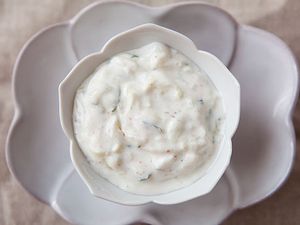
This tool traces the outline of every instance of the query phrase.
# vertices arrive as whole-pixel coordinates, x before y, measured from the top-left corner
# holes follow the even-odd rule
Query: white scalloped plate
[[[296,61],[287,46],[274,35],[258,29],[237,24],[234,19],[225,12],[215,7],[199,3],[176,4],[154,8],[122,1],[95,3],[86,8],[70,21],[49,27],[35,35],[22,49],[14,69],[13,86],[15,105],[15,114],[7,140],[7,161],[11,171],[23,187],[43,202],[50,205],[63,217],[73,223],[88,225],[92,224],[123,225],[141,221],[153,224],[173,225],[218,224],[236,209],[251,205],[272,194],[286,180],[291,168],[295,152],[295,137],[291,117],[298,91],[298,77]],[[179,31],[192,39],[199,49],[211,52],[224,62],[240,82],[241,88],[241,121],[233,142],[233,156],[229,169],[210,194],[184,203],[170,206],[151,204],[140,206],[122,206],[92,196],[72,166],[68,149],[68,142],[59,124],[57,86],[79,59],[90,53],[98,51],[112,35],[146,22],[152,22]]]

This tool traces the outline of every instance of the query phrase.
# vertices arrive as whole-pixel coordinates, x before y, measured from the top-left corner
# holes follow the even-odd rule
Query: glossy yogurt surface
[[[103,177],[122,189],[129,192],[148,195],[169,192],[191,184],[201,177],[212,163],[216,155],[222,135],[222,122],[224,118],[221,100],[218,92],[204,71],[196,66],[191,60],[176,50],[162,43],[154,42],[143,47],[116,55],[99,66],[81,85],[77,90],[74,102],[73,120],[75,135],[81,149],[95,170]]]

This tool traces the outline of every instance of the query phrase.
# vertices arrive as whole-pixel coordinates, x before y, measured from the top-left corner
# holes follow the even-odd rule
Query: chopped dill
[[[131,58],[138,58],[139,56],[135,54],[133,54],[132,53]]]
[[[138,181],[145,181],[150,179],[152,175],[151,173],[149,174],[147,174],[149,175],[144,178],[142,178]]]
[[[119,105],[121,98],[121,90],[122,89],[118,88],[118,95],[116,105],[114,107],[111,112],[115,112],[117,109]]]
[[[160,133],[163,133],[163,129],[155,124],[150,123],[145,121],[143,121],[144,124],[148,126],[150,126],[158,130],[159,130]]]

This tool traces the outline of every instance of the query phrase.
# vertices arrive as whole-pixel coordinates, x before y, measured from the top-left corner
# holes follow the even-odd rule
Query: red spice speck
[[[167,153],[171,153],[170,152],[169,148],[168,150],[166,150]]]

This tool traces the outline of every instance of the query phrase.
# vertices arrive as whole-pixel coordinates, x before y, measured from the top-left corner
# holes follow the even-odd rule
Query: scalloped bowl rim
[[[108,40],[100,52],[91,54],[85,57],[76,64],[59,86],[59,104],[61,124],[65,133],[70,141],[71,159],[77,171],[88,187],[91,193],[98,197],[118,203],[128,205],[138,205],[153,202],[160,204],[175,204],[189,200],[200,196],[209,193],[221,177],[229,164],[232,149],[231,144],[231,139],[237,127],[240,113],[240,87],[238,82],[231,73],[218,58],[207,52],[198,50],[192,41],[184,35],[172,30],[151,23],[140,25],[120,33]],[[102,63],[112,56],[116,54],[124,51],[124,49],[130,50],[142,45],[139,43],[134,42],[133,46],[129,47],[127,42],[125,48],[123,41],[127,38],[135,38],[140,33],[144,34],[146,32],[153,32],[159,36],[157,41],[165,38],[169,41],[162,41],[188,55],[200,56],[201,58],[193,58],[194,62],[199,65],[199,60],[207,60],[207,64],[200,67],[205,70],[213,70],[207,68],[211,63],[221,75],[218,79],[224,78],[221,82],[216,79],[211,72],[206,72],[216,86],[220,93],[222,100],[226,99],[227,103],[224,106],[226,115],[224,137],[214,161],[203,176],[194,183],[180,189],[171,192],[158,195],[145,196],[141,195],[136,199],[117,198],[111,197],[100,187],[103,182],[110,182],[102,178],[100,184],[95,181],[95,176],[101,177],[88,169],[84,169],[83,161],[88,161],[83,155],[74,136],[72,121],[72,109],[74,97],[79,84],[85,79]],[[188,194],[181,191],[188,188],[193,189],[192,193]],[[145,44],[153,41],[153,36],[149,40],[145,40]],[[92,64],[92,67],[85,68],[85,64]],[[78,79],[78,76],[80,81],[76,81],[72,83],[73,78]],[[224,88],[221,92],[219,87]],[[66,110],[67,103],[69,110]],[[231,90],[225,92],[224,89]],[[231,107],[228,106],[230,101]],[[118,47],[122,49],[120,52]],[[223,95],[230,95],[225,97]]]

